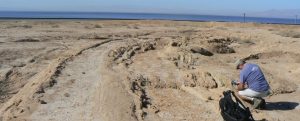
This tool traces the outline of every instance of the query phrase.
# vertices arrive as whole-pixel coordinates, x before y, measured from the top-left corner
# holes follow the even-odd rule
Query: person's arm
[[[240,73],[240,78],[237,88],[238,86],[238,91],[244,90],[245,88],[245,82],[246,84],[245,80],[245,76],[244,78],[245,73],[246,72],[242,71]]]
[[[238,91],[244,90],[245,86],[245,84],[240,82],[237,87],[238,89]]]

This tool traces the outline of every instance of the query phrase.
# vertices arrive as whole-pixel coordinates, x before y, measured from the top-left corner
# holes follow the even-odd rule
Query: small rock
[[[71,83],[75,83],[76,80],[75,79],[71,79],[70,81]]]
[[[69,93],[65,93],[64,96],[66,97],[70,97],[70,94]]]
[[[258,59],[262,56],[261,55],[260,53],[256,54],[252,54],[245,58],[243,59],[246,60],[251,60]]]
[[[82,74],[87,74],[84,72],[82,72]]]
[[[43,100],[40,100],[40,104],[47,104],[47,102]]]
[[[28,61],[31,63],[35,62],[35,59],[32,59]]]
[[[210,96],[206,99],[208,100],[212,100],[214,99]]]
[[[23,113],[24,111],[24,109],[22,109],[21,108],[20,113]]]
[[[195,47],[191,48],[191,51],[194,53],[198,53],[205,56],[213,56],[213,53],[203,48],[199,47]]]
[[[180,46],[180,44],[176,42],[171,42],[171,44],[170,45],[174,47],[176,47]]]
[[[160,112],[160,110],[157,110],[156,109],[155,114]]]

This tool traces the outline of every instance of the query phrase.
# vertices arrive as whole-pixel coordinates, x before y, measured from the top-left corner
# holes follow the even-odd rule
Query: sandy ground
[[[271,96],[266,98],[267,108],[263,110],[252,110],[255,119],[260,120],[264,119],[272,121],[297,121],[300,117],[300,92],[299,88],[300,82],[300,27],[291,25],[272,25],[249,23],[245,24],[239,23],[195,22],[165,21],[123,21],[117,20],[113,21],[37,20],[1,20],[0,25],[0,121],[145,121],[221,121],[218,103],[223,91],[231,89],[230,81],[238,78],[238,71],[234,69],[233,63],[240,58],[246,58],[249,62],[259,64],[270,84],[273,92]]]

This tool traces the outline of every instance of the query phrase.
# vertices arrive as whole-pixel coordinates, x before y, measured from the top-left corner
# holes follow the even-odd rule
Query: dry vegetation
[[[280,35],[284,37],[298,38],[300,38],[300,32],[291,30],[285,30],[287,31],[282,31],[278,33]]]

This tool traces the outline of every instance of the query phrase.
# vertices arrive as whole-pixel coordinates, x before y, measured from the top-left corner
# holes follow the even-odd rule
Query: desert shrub
[[[96,28],[102,28],[102,26],[98,24],[97,24],[93,27]]]
[[[31,38],[24,38],[26,39],[21,39],[14,41],[17,42],[40,42],[40,40]]]
[[[21,27],[26,28],[32,28],[32,26],[30,25],[24,25]]]
[[[243,43],[250,44],[255,44],[255,43],[251,41],[253,40],[248,39],[242,40]]]
[[[229,37],[229,39],[233,42],[237,42],[241,41],[241,38],[237,37]]]
[[[221,30],[228,30],[228,28],[222,27],[216,27],[216,29]]]
[[[84,26],[85,29],[91,29],[91,27],[89,26]]]
[[[137,26],[127,26],[128,29],[141,29]]]
[[[53,25],[52,28],[59,28],[61,26],[57,25]]]
[[[289,37],[296,38],[300,38],[300,32],[290,30],[288,31],[282,31],[279,33],[277,34],[282,36],[285,37]]]
[[[229,39],[233,42],[237,42],[241,44],[251,44],[249,45],[254,44],[256,43],[252,42],[254,41],[249,38],[244,38],[244,39],[237,37],[230,37]]]

